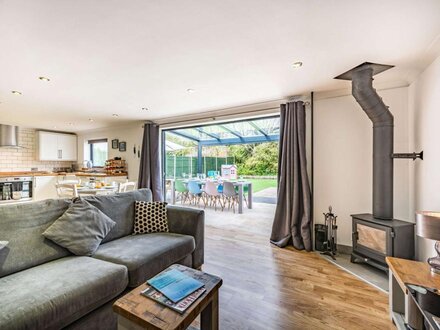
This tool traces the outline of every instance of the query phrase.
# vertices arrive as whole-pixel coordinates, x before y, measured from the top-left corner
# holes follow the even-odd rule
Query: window
[[[107,139],[98,139],[96,140],[89,140],[88,142],[90,146],[90,160],[92,163],[93,167],[103,167],[105,166],[105,162],[108,158],[108,143]]]

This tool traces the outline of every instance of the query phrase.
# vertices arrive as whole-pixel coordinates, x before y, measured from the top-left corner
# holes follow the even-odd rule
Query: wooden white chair
[[[120,183],[119,185],[118,192],[120,193],[124,192],[133,191],[137,189],[137,183],[135,182],[128,182],[124,183]]]
[[[71,183],[59,183],[55,185],[58,197],[59,198],[73,198],[78,197],[78,193],[76,185]]]
[[[81,179],[75,175],[66,175],[63,180],[59,180],[59,178],[57,182],[59,184],[79,184],[81,183]]]

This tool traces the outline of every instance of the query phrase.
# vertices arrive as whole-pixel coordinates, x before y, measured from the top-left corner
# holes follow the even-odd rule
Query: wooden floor
[[[253,210],[245,210],[245,215],[239,215],[228,212],[206,210],[206,246],[204,271],[221,276],[224,282],[220,292],[220,329],[231,329],[359,329],[395,329],[388,316],[388,296],[337,267],[313,253],[300,252],[292,249],[282,249],[272,246],[269,242],[269,238],[274,206],[266,204],[255,204]]]

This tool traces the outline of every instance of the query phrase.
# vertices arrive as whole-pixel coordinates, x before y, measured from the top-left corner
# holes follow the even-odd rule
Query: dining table
[[[99,195],[116,193],[118,189],[118,186],[106,186],[102,187],[84,186],[77,186],[77,191],[78,195]]]
[[[243,215],[244,187],[247,186],[248,190],[247,205],[248,209],[252,209],[252,182],[243,180],[223,180],[221,181],[215,180],[212,181],[220,183],[226,181],[232,182],[234,186],[238,188],[238,213]],[[165,180],[169,185],[171,193],[171,204],[176,204],[176,196],[175,183],[175,179],[170,178]],[[199,183],[203,187],[206,183],[207,179],[192,179]],[[183,182],[187,184],[190,179],[184,179]]]

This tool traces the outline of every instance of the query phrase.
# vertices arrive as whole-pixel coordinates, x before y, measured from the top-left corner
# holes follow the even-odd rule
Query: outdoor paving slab
[[[270,187],[257,192],[253,193],[253,196],[262,197],[275,197],[276,199],[277,193],[277,188],[275,187]]]

